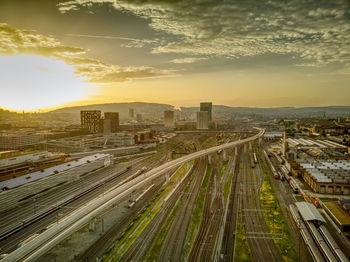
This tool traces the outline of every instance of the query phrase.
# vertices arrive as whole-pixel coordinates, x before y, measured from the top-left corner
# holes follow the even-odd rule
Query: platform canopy
[[[317,209],[313,204],[305,202],[297,202],[296,205],[304,221],[319,221],[323,223],[327,222],[325,220]]]

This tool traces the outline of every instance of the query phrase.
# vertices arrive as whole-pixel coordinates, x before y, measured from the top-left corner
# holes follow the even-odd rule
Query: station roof
[[[304,202],[297,202],[296,205],[304,221],[319,221],[323,223],[327,222],[325,220],[314,205],[310,203]]]
[[[99,153],[92,155],[88,156],[75,160],[67,162],[66,163],[51,167],[41,170],[43,171],[38,171],[21,176],[4,181],[0,182],[0,192],[2,192],[2,187],[6,187],[9,189],[17,187],[27,183],[35,181],[54,174],[66,171],[73,168],[81,166],[87,163],[96,161],[109,155],[110,154],[106,154]]]

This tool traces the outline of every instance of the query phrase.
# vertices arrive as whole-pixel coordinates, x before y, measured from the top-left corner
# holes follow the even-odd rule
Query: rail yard
[[[295,204],[298,192],[304,192],[299,183],[289,175],[284,159],[260,143],[260,137],[263,132],[261,128],[258,135],[246,133],[219,134],[179,134],[149,153],[143,153],[131,158],[118,156],[113,159],[116,162],[80,176],[79,178],[36,195],[30,196],[0,214],[0,242],[2,257],[4,261],[162,261],[294,261],[348,261],[348,255],[331,235],[324,223],[318,224],[305,220]],[[24,250],[57,227],[64,225],[70,221],[64,228],[65,236],[60,238],[61,233],[56,233],[53,238],[59,238],[54,244],[47,243],[38,245],[37,249],[29,249],[22,255],[19,251]],[[86,213],[88,223],[72,219],[75,215],[105,198],[106,206],[99,212],[97,208]],[[78,242],[73,248],[67,249],[63,241],[71,243]],[[107,198],[110,194],[114,198]]]

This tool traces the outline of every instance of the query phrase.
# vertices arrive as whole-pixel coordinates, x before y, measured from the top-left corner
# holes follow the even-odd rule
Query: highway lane
[[[53,227],[44,232],[36,238],[21,247],[5,257],[3,261],[15,261],[27,257],[29,261],[38,257],[67,236],[72,232],[89,221],[93,217],[97,215],[105,210],[116,201],[122,198],[143,185],[164,174],[168,171],[175,167],[193,159],[213,153],[219,150],[229,148],[254,140],[263,135],[264,131],[263,129],[259,129],[260,131],[257,135],[241,140],[206,149],[196,152],[169,162],[151,170],[118,188],[95,200],[85,207],[77,210],[74,213],[62,220],[62,222],[55,227]]]

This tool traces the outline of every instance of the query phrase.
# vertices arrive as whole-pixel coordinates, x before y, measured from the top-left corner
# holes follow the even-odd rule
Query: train
[[[292,178],[290,178],[289,183],[294,193],[297,194],[299,193],[299,189],[298,185],[294,179]]]
[[[316,227],[312,222],[306,222],[307,227],[309,230],[311,234],[311,235],[322,254],[327,260],[327,261],[334,262],[338,261],[336,257],[332,252],[328,246],[324,239],[319,232]]]
[[[254,168],[255,168],[255,163],[253,155],[251,157],[251,167]]]
[[[346,262],[349,261],[345,255],[334,240],[328,231],[325,227],[326,226],[321,225],[318,229],[320,234],[321,234],[327,244],[332,252],[336,257],[338,261]]]
[[[251,167],[254,168],[258,162],[257,157],[255,151],[251,156]]]
[[[348,261],[347,257],[343,253],[330,235],[326,228],[322,225],[317,228],[312,222],[308,221],[303,221],[296,208],[292,203],[289,208],[293,218],[297,225],[300,230],[301,235],[309,249],[314,261],[325,261],[333,262]]]
[[[253,159],[256,165],[258,163],[257,156],[255,152],[253,154]]]
[[[131,175],[131,179],[132,179],[146,171],[147,171],[147,168],[145,167],[143,167],[137,171],[132,177]]]
[[[266,151],[264,151],[264,154],[267,161],[270,167],[272,172],[275,179],[279,179],[280,177],[280,176],[274,167],[270,159],[269,158],[268,153],[267,155]]]

